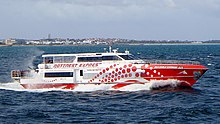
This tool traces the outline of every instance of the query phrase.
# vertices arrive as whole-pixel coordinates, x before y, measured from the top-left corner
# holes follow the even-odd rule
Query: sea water
[[[138,91],[99,91],[81,92],[63,91],[54,89],[50,90],[25,90],[14,82],[10,77],[10,71],[15,70],[33,68],[37,68],[37,65],[42,62],[41,54],[57,53],[99,52],[103,52],[107,46],[22,46],[0,47],[0,123],[196,123],[220,123],[220,50],[220,45],[150,45],[140,46],[124,45],[122,46],[113,46],[113,48],[119,48],[119,51],[123,52],[127,49],[133,54],[142,58],[152,60],[192,60],[197,61],[209,68],[209,69],[201,79],[191,88],[180,88],[176,87],[160,88]]]

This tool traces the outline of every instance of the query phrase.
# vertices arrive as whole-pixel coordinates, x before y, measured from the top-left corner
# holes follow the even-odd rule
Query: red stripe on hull
[[[127,83],[119,83],[111,87],[114,89],[118,89],[124,87],[128,85],[135,84],[144,84],[144,83],[137,80],[129,80],[125,81]]]
[[[114,89],[118,89],[124,87],[131,84],[126,83],[120,83],[118,84],[117,84],[111,87]]]
[[[79,84],[20,84],[26,89],[44,89],[57,88],[64,89],[68,89],[72,90],[76,88],[75,87]]]

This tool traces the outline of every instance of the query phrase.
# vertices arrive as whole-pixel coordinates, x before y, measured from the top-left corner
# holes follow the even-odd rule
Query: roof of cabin
[[[46,57],[57,56],[89,56],[87,57],[92,56],[101,56],[105,55],[103,56],[108,55],[106,56],[113,55],[130,55],[132,54],[124,53],[116,53],[110,52],[112,53],[85,53],[71,54],[48,54],[42,55],[42,57]]]

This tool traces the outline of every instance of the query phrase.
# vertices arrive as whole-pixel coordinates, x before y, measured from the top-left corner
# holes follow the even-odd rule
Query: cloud
[[[174,1],[172,0],[37,0],[39,1],[34,0],[30,1],[31,0],[20,0],[20,2],[16,4],[22,8],[27,8],[19,11],[21,11],[20,13],[29,14],[29,13],[36,14],[40,14],[43,16],[63,18],[66,17],[75,17],[90,16],[90,15],[94,17],[101,16],[110,15],[117,16],[121,16],[129,14],[131,12],[139,15],[140,12],[145,11],[153,11],[157,9],[162,9],[168,7],[174,7],[176,6]],[[26,9],[30,9],[27,12]]]
[[[143,0],[0,0],[0,16],[1,14],[0,25],[1,29],[0,36],[7,37],[15,36],[18,37],[40,37],[43,35],[50,33],[65,37],[68,36],[76,36],[80,37],[89,36],[94,37],[98,36],[103,37],[114,36],[127,38],[146,39],[156,39],[189,38],[194,36],[199,37],[210,37],[207,35],[214,35],[207,32],[206,30],[212,30],[218,33],[220,18],[220,0]]]

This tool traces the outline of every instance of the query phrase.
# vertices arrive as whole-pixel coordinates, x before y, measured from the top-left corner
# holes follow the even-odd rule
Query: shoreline
[[[111,45],[127,45],[134,46],[147,45],[145,46],[150,45],[220,45],[220,43],[127,43],[129,44],[123,43],[116,43]],[[97,44],[99,45],[95,44],[79,44],[75,45],[77,44],[73,45],[75,44],[65,45],[28,45],[20,44],[22,45],[17,44],[13,45],[5,45],[1,44],[0,47],[5,47],[20,46],[100,46],[105,45],[103,46],[108,46],[108,44]]]

